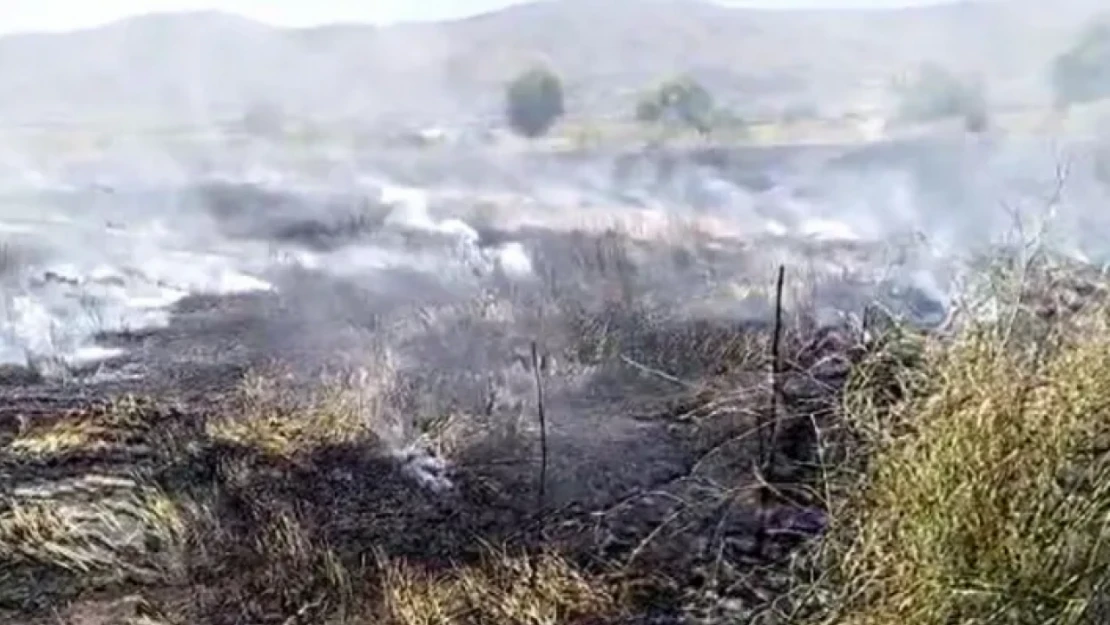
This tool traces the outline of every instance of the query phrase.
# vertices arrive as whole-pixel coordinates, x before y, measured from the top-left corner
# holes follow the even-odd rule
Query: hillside
[[[0,116],[8,124],[59,121],[195,122],[238,113],[253,103],[266,102],[294,112],[328,118],[391,115],[427,118],[489,112],[499,106],[499,85],[523,66],[542,58],[565,74],[576,109],[595,114],[624,110],[628,98],[646,84],[677,71],[693,71],[741,110],[773,109],[794,102],[843,108],[860,105],[887,79],[926,60],[989,77],[993,98],[1004,105],[1041,101],[1046,63],[1068,43],[1082,23],[1103,8],[1100,0],[1008,0],[883,11],[766,11],[728,8],[690,0],[560,0],[534,3],[458,21],[380,27],[346,24],[306,29],[279,29],[222,13],[153,14],[83,31],[60,34],[23,34],[0,38]]]

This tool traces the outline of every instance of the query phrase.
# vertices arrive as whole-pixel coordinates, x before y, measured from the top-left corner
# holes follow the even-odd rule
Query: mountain
[[[450,22],[404,24],[388,27],[342,24],[305,29],[279,29],[228,14],[205,12],[147,15],[83,31],[55,34],[19,34],[0,38],[0,122],[9,123],[125,121],[135,123],[192,123],[238,115],[260,102],[295,114],[329,118],[445,118],[493,113],[499,110],[502,84],[517,72],[535,62],[547,62],[564,76],[573,110],[596,114],[624,112],[640,89],[680,71],[695,74],[740,111],[755,112],[798,103],[850,106],[925,60],[986,79],[995,102],[1016,105],[1044,100],[1045,71],[1052,58],[1070,44],[1083,24],[1106,8],[1103,0],[999,0],[891,10],[772,11],[730,8],[694,0],[547,0]]]

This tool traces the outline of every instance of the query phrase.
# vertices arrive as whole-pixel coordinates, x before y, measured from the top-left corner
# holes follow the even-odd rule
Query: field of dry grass
[[[898,331],[859,365],[844,399],[844,424],[853,433],[853,457],[841,463],[831,484],[832,530],[814,552],[819,572],[802,585],[810,609],[819,604],[809,622],[850,625],[908,622],[927,624],[970,623],[1105,623],[1110,587],[1110,478],[1107,452],[1110,331],[1104,278],[1041,260],[1017,274],[1004,271],[988,290],[1000,314],[990,321],[970,321],[942,340]]]
[[[701,446],[686,474],[603,509],[533,509],[530,492],[449,441],[456,414],[425,432],[459,466],[449,498],[417,487],[383,445],[375,416],[390,389],[387,371],[322,382],[312,396],[287,396],[279,371],[245,379],[237,392],[204,410],[130,397],[51,406],[47,397],[19,396],[0,424],[0,619],[10,623],[137,624],[304,623],[414,625],[665,623],[751,622],[845,625],[984,623],[1096,623],[1106,619],[1110,563],[1110,402],[1110,317],[1101,276],[1045,262],[991,287],[997,313],[989,320],[965,318],[932,335],[878,321],[853,331],[820,333],[791,318],[781,352],[784,362],[774,420],[765,417],[768,332],[758,328],[731,338],[696,332],[668,338],[731,361],[705,380],[684,384],[655,416]],[[776,436],[757,436],[761,420],[775,424]],[[845,377],[817,372],[840,367],[851,372]]]

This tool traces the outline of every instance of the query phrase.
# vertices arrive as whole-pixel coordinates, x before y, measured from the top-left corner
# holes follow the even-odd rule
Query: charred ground
[[[885,250],[859,243],[720,237],[692,222],[573,230],[478,222],[480,248],[524,239],[532,252],[534,279],[516,282],[468,248],[469,267],[454,256],[436,266],[443,236],[390,230],[377,217],[344,222],[354,208],[341,202],[319,223],[292,220],[292,230],[256,230],[249,203],[212,209],[229,238],[297,240],[332,265],[275,268],[272,292],[184,299],[164,329],[103,333],[101,344],[128,348],[125,356],[57,378],[14,367],[5,371],[0,419],[0,616],[17,623],[378,623],[415,624],[684,623],[1096,623],[1103,612],[1110,560],[1104,520],[1110,511],[1105,458],[1107,322],[1104,275],[1025,246],[1011,263],[992,256],[971,275],[988,284],[957,311],[901,282]],[[366,273],[359,246],[425,261],[424,271]],[[773,350],[774,268],[788,266],[782,342]],[[539,387],[547,421],[547,479],[540,497]],[[776,352],[783,368],[769,375]]]
[[[102,336],[102,343],[127,347],[129,355],[63,381],[9,379],[3,408],[4,608],[15,621],[120,622],[144,618],[193,623],[392,622],[678,622],[701,608],[718,621],[748,616],[789,587],[789,577],[769,573],[797,543],[813,538],[822,514],[802,487],[815,477],[813,425],[830,419],[860,338],[848,328],[818,328],[793,313],[786,324],[777,418],[771,419],[770,324],[683,319],[631,293],[663,275],[637,276],[627,256],[634,243],[612,234],[549,242],[547,259],[575,251],[580,271],[541,291],[495,289],[470,300],[373,309],[374,294],[337,281],[321,287],[321,276],[289,275],[302,286],[292,298],[277,293],[184,300],[166,329]],[[540,383],[545,394],[549,463],[544,497],[540,500],[535,375],[527,352],[542,319]],[[762,479],[781,484],[778,497],[757,497],[760,444],[775,452]],[[362,318],[343,317],[351,331],[322,342],[316,323],[333,322],[336,310],[362,312]],[[325,318],[306,314],[296,300],[325,294],[336,307]],[[440,491],[416,465],[439,458],[452,488]],[[760,535],[761,506],[774,513],[779,533]],[[777,423],[776,442],[756,434],[761,422]]]

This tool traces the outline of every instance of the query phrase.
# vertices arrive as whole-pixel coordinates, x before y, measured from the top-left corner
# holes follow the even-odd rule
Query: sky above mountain
[[[130,16],[153,12],[207,10],[227,11],[272,24],[284,26],[306,26],[334,22],[394,23],[400,21],[451,19],[493,10],[514,4],[521,0],[198,0],[33,0],[2,0],[0,32],[57,31],[90,27]],[[723,5],[780,9],[801,8],[887,8],[933,4],[937,0],[719,0]],[[608,0],[618,2],[632,0]]]

